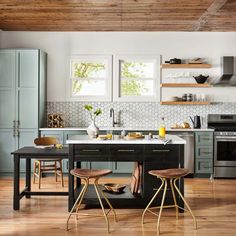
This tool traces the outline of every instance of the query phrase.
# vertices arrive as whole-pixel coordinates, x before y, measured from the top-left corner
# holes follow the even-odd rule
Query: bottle
[[[166,132],[165,124],[164,121],[164,117],[160,118],[162,119],[162,121],[159,128],[159,137],[161,138],[165,138]]]

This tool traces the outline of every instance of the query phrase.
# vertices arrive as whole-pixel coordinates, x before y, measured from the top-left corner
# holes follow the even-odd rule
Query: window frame
[[[69,78],[67,81],[67,99],[70,101],[111,101],[112,99],[112,55],[91,54],[90,54],[82,54],[78,55],[71,55],[69,58],[68,66],[69,70],[68,72]],[[98,60],[98,62],[103,60],[107,61],[107,80],[105,77],[105,94],[104,96],[94,95],[89,95],[73,96],[72,91],[72,85],[73,79],[77,79],[71,76],[71,67],[72,61],[77,59],[83,61],[89,60],[94,60],[94,61]],[[92,80],[92,78],[89,79]]]
[[[145,101],[149,102],[150,101],[158,101],[160,96],[159,97],[159,91],[158,87],[160,76],[160,55],[126,55],[118,54],[120,55],[115,55],[114,60],[114,72],[113,85],[114,83],[113,90],[113,101],[141,101],[145,102]],[[154,82],[153,87],[153,95],[151,96],[121,96],[121,84],[120,82],[122,78],[121,79],[120,62],[125,60],[141,61],[143,60],[144,62],[153,61],[154,65],[153,72],[154,72],[152,81]],[[140,80],[142,80],[141,77]]]

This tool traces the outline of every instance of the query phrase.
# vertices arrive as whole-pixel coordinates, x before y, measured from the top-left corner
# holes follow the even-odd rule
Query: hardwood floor
[[[106,226],[104,218],[100,217],[80,217],[76,226],[74,219],[71,219],[69,232],[65,232],[65,225],[68,214],[67,209],[67,197],[44,196],[34,197],[30,199],[21,199],[21,211],[13,211],[12,206],[12,179],[6,178],[0,178],[0,235],[8,236],[12,235],[21,236],[47,236],[51,235],[64,236],[72,236],[77,235],[81,236],[98,235],[106,235]],[[194,230],[193,222],[191,216],[187,213],[181,214],[178,224],[175,222],[175,209],[165,209],[161,219],[161,235],[166,236],[178,236],[182,235],[209,236],[236,235],[236,180],[218,180],[211,181],[208,179],[186,179],[185,196],[193,211],[198,222],[198,231]],[[141,218],[142,209],[117,209],[118,222],[114,223],[110,215],[111,231],[110,235],[115,236],[121,235],[138,236],[149,236],[156,235],[156,221],[155,216],[147,213],[146,218],[146,223],[142,229]],[[42,187],[42,191],[48,189],[66,190],[67,186],[67,181],[63,189],[59,181],[56,185],[53,178],[49,177],[43,179]],[[91,209],[86,212],[100,213],[101,209]],[[128,179],[120,178],[116,181],[123,183],[128,183]],[[32,187],[37,189],[37,183]],[[110,181],[107,179],[102,179],[106,182]]]

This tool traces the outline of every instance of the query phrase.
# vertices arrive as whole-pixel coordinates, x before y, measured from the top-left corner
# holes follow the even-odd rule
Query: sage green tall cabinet
[[[13,159],[10,153],[18,148],[29,145],[33,145],[33,141],[38,135],[38,129],[43,126],[45,117],[46,101],[46,53],[37,49],[0,49],[0,174],[13,172]],[[24,164],[22,169],[24,171]]]

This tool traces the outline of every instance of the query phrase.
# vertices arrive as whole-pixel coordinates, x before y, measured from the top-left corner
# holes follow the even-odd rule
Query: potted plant
[[[92,123],[90,125],[87,129],[87,131],[88,135],[92,138],[96,138],[98,134],[99,128],[96,126],[95,121],[96,117],[102,113],[102,110],[100,108],[94,111],[92,105],[87,104],[83,107],[89,112],[91,119]]]

